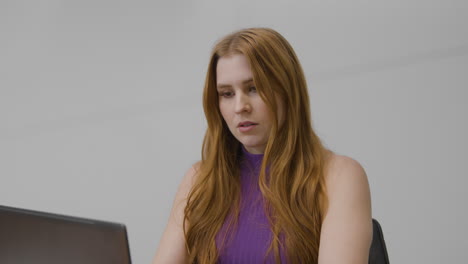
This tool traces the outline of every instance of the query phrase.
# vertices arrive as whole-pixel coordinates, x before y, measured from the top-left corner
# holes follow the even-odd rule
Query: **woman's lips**
[[[258,124],[253,123],[249,123],[247,124],[243,124],[238,126],[239,131],[242,132],[246,132],[250,131],[255,128]]]

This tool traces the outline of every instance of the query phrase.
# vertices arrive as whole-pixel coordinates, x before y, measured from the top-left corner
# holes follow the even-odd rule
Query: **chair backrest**
[[[389,264],[389,260],[385,242],[383,234],[382,229],[378,221],[374,219],[372,219],[373,225],[373,237],[369,255],[369,264]]]

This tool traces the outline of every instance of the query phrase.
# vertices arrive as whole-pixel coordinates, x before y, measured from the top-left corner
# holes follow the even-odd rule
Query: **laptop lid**
[[[0,206],[0,263],[11,264],[21,263],[54,264],[130,264],[131,260],[126,229],[125,225],[111,222],[94,220],[49,213],[10,207]]]

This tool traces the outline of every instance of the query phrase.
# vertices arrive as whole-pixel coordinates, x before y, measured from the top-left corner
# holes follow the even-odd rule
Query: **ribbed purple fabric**
[[[216,242],[219,254],[218,264],[242,264],[275,263],[273,250],[265,257],[268,248],[271,242],[272,234],[269,228],[269,223],[263,207],[263,203],[262,194],[259,189],[258,180],[263,154],[251,154],[242,147],[243,155],[240,172],[241,182],[241,197],[240,212],[238,220],[238,225],[230,232],[228,232],[227,220],[216,237]],[[224,248],[221,247],[223,237],[227,234]],[[280,253],[282,263],[286,263],[283,252]]]

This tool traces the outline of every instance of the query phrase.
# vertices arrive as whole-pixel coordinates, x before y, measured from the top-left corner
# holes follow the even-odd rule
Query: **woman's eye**
[[[249,91],[252,92],[256,92],[256,90],[257,92],[256,87],[252,86],[250,88],[249,86]]]
[[[223,92],[222,91],[221,96],[224,97],[228,98],[233,96],[233,93],[231,92]]]

